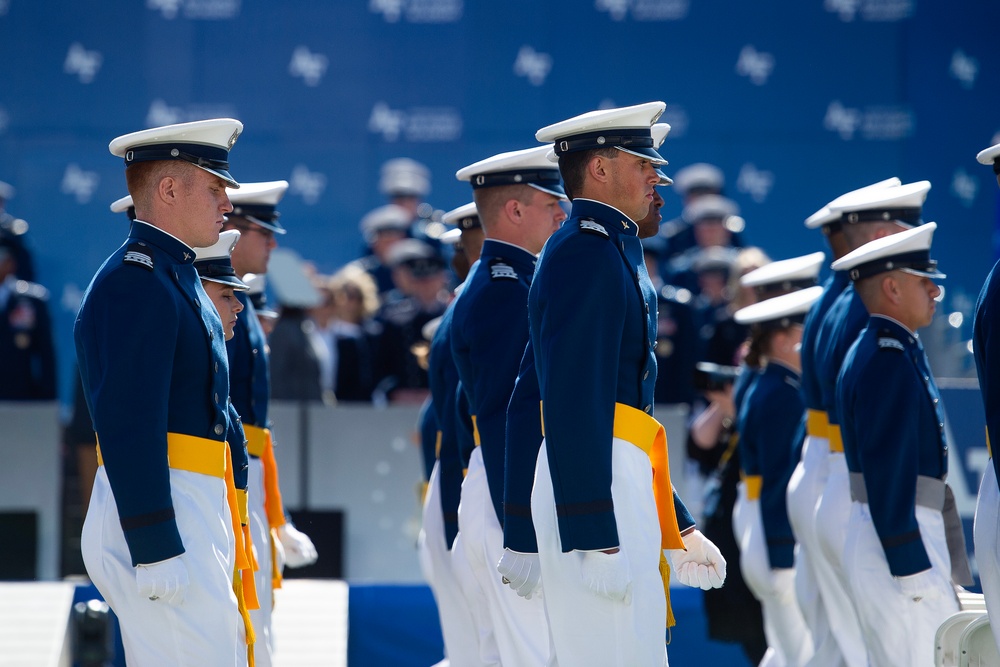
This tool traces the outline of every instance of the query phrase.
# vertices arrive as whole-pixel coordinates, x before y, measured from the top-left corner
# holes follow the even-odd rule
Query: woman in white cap
[[[236,292],[245,292],[250,289],[236,274],[231,261],[231,255],[241,235],[240,231],[233,229],[221,232],[218,242],[207,248],[196,248],[194,266],[200,278],[204,289],[220,317],[225,340],[229,341],[234,337],[238,314],[244,310],[243,303],[236,297]],[[259,570],[250,532],[248,518],[240,508],[240,531],[237,535],[237,551],[242,537],[244,561],[240,576],[234,576],[234,588],[241,603],[241,613],[259,609],[259,599],[256,592],[257,585],[254,573]],[[243,508],[248,507],[249,477],[248,473],[249,461],[247,446],[236,447],[235,443],[247,443],[244,425],[230,398],[227,402],[230,415],[230,426],[227,438],[232,450],[234,483],[239,500],[238,507]],[[253,649],[247,651],[237,648],[237,665],[248,665],[250,655],[254,654]],[[240,637],[243,643],[257,644],[255,640],[247,643],[245,627]],[[256,654],[260,654],[258,643]],[[258,633],[253,632],[254,640]]]
[[[234,334],[238,314],[244,310],[244,305],[236,298],[235,291],[249,291],[249,287],[237,277],[230,260],[231,253],[241,235],[238,230],[228,230],[221,233],[219,242],[208,248],[196,248],[195,267],[201,279],[202,285],[219,314],[221,319],[226,340],[230,340]]]
[[[733,526],[741,546],[741,567],[746,583],[762,604],[768,648],[760,665],[802,666],[813,653],[812,640],[795,597],[794,538],[788,519],[785,498],[787,484],[794,467],[793,444],[804,410],[799,391],[800,358],[799,351],[805,315],[822,292],[822,287],[812,287],[762,301],[737,311],[735,321],[751,326],[750,350],[762,359],[763,369],[744,399],[738,418],[740,437],[740,458],[744,474],[737,503],[742,507],[733,513],[741,519]]]

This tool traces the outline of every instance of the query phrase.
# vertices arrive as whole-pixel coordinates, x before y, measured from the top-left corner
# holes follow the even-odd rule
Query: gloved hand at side
[[[497,565],[497,569],[506,585],[510,586],[520,597],[531,599],[533,595],[541,590],[539,557],[537,553],[524,553],[505,549],[503,554]]]
[[[581,567],[581,575],[584,582],[594,594],[615,601],[623,602],[627,605],[631,600],[631,575],[628,560],[624,551],[620,549],[616,553],[610,554],[602,552],[584,552]]]
[[[316,562],[318,556],[315,546],[309,537],[287,522],[278,529],[278,537],[285,554],[285,565],[290,568],[296,568],[311,565]]]
[[[725,581],[726,573],[726,561],[717,547],[697,529],[683,537],[686,550],[669,550],[668,554],[670,559],[672,571],[680,582],[691,587],[698,587],[704,590],[721,587]]]
[[[151,564],[139,564],[136,568],[136,582],[139,595],[152,601],[161,600],[169,604],[176,605],[182,604],[186,596],[186,592],[190,584],[187,568],[180,555],[166,560]]]

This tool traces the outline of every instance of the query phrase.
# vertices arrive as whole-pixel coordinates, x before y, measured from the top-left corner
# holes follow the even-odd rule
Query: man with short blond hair
[[[150,129],[116,138],[108,148],[123,159],[137,215],[126,241],[100,268],[84,296],[74,331],[83,386],[98,441],[99,467],[81,538],[83,557],[90,577],[120,620],[127,663],[141,665],[237,665],[241,620],[232,578],[238,567],[236,534],[240,519],[230,511],[237,501],[229,457],[226,435],[230,430],[228,365],[222,323],[194,268],[195,248],[216,244],[226,216],[232,209],[225,186],[239,187],[228,171],[228,154],[243,125],[232,119],[214,119]]]

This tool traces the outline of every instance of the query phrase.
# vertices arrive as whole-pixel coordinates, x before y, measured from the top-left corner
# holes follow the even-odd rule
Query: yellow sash
[[[653,490],[661,536],[661,543],[659,569],[661,575],[667,607],[666,627],[669,628],[676,624],[672,611],[669,589],[670,568],[663,549],[685,549],[677,520],[673,497],[673,488],[670,480],[669,461],[666,434],[663,426],[651,416],[641,410],[616,402],[613,429],[613,437],[624,440],[636,446],[649,456],[653,472]],[[542,423],[542,432],[544,437],[544,417]]]
[[[471,420],[473,428],[474,444],[477,448],[481,445],[481,441],[480,436],[478,429],[477,423],[477,419],[476,415],[471,415]]]
[[[238,608],[244,622],[249,666],[253,667],[255,663],[253,649],[255,634],[249,613],[250,609],[259,609],[255,582],[251,538],[247,524],[241,523],[239,492],[235,487],[232,466],[227,466],[225,473],[227,488],[227,498],[235,537],[236,553],[233,581],[233,590],[238,602]],[[225,449],[227,461],[232,456],[227,442]]]
[[[828,438],[831,452],[843,453],[844,449],[841,432],[839,425],[833,424],[829,424],[828,431]]]
[[[228,442],[209,439],[191,435],[171,432],[167,434],[167,454],[169,467],[223,479],[226,483],[227,499],[236,547],[236,558],[233,587],[237,598],[239,610],[244,622],[249,662],[253,666],[253,645],[255,637],[248,610],[259,608],[251,563],[252,549],[248,532],[244,530],[241,518],[247,514],[246,496],[243,492],[241,513],[241,500],[235,487]],[[104,465],[99,440],[96,448],[99,467]]]
[[[829,424],[827,413],[824,411],[807,409],[807,434],[811,436],[824,439],[828,438]]]
[[[616,403],[615,409],[613,433],[614,437],[630,442],[639,448],[649,456],[653,472],[653,489],[661,535],[661,545],[659,566],[667,607],[666,627],[670,628],[676,624],[672,611],[669,588],[670,568],[663,549],[685,549],[677,520],[673,497],[673,487],[670,479],[668,450],[665,429],[656,419],[642,411],[624,404]]]
[[[758,475],[746,475],[741,470],[741,478],[745,485],[747,497],[748,500],[759,500],[762,488],[762,476]]]
[[[277,548],[274,542],[276,538],[275,530],[286,523],[283,504],[278,477],[277,463],[274,453],[273,438],[270,429],[243,424],[248,441],[248,451],[260,459],[263,471],[264,499],[264,506],[269,528],[272,570],[271,575],[273,589],[281,588],[283,578],[276,556]]]

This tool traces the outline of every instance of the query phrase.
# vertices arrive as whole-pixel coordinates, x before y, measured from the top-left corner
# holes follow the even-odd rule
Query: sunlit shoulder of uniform
[[[877,343],[879,350],[891,350],[899,352],[905,351],[905,347],[902,341],[901,341],[888,330],[884,330],[879,332]]]
[[[584,233],[610,238],[610,234],[604,226],[590,218],[581,218],[578,223],[580,231]]]

